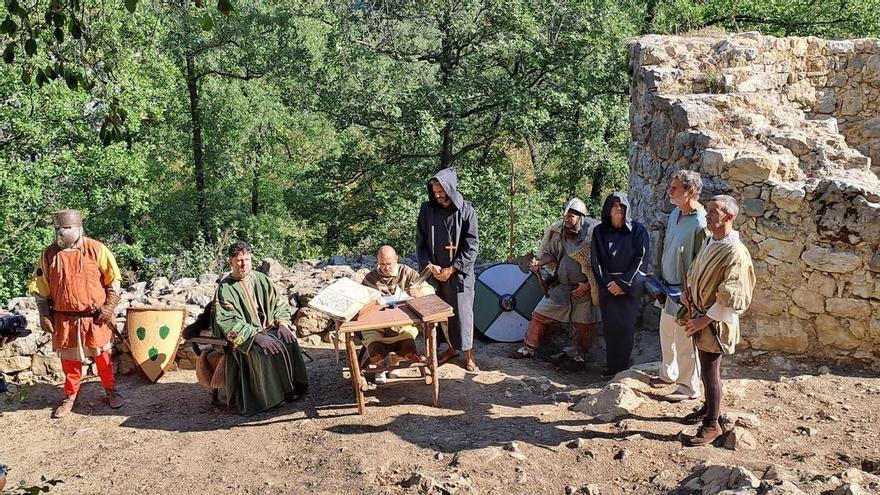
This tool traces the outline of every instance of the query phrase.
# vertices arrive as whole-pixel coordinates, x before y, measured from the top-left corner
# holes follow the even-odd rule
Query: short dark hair
[[[252,254],[252,249],[250,245],[245,241],[239,240],[232,244],[229,248],[227,252],[229,258],[233,258],[242,253]]]

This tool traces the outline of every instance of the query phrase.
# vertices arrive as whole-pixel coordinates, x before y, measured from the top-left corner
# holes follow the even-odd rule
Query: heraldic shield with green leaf
[[[133,360],[150,382],[156,383],[174,361],[180,340],[187,310],[180,308],[147,308],[129,308],[127,312],[127,332]]]

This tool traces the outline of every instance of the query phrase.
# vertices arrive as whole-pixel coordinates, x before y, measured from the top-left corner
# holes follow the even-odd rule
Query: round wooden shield
[[[156,383],[174,361],[186,316],[186,309],[180,308],[162,308],[145,307],[141,308],[128,308],[126,326],[129,343],[133,360],[150,382]]]
[[[475,286],[474,319],[475,328],[487,338],[500,342],[518,342],[524,338],[532,312],[544,295],[536,276],[521,271],[516,263],[500,263],[491,266],[483,271],[477,279]]]

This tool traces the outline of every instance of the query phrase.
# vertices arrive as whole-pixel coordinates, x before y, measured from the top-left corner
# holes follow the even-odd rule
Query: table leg
[[[431,373],[433,380],[432,379],[433,397],[433,404],[435,407],[439,407],[439,377],[437,374],[437,343],[436,324],[431,324],[429,332],[431,353],[430,361]]]
[[[346,349],[348,356],[352,385],[356,397],[359,415],[365,415],[365,404],[364,395],[361,386],[361,376],[359,363],[358,361],[354,344],[353,335],[351,332],[346,332]]]

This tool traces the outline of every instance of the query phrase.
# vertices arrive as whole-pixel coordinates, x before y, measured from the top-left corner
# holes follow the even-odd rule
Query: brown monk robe
[[[115,390],[115,380],[110,356],[115,318],[115,308],[119,301],[121,275],[113,255],[101,242],[83,236],[82,213],[78,210],[63,210],[53,214],[56,231],[56,242],[46,248],[35,269],[28,289],[35,296],[39,310],[41,329],[52,334],[53,348],[60,356],[65,376],[65,400],[53,411],[53,417],[63,417],[71,411],[80,387],[82,362],[88,357],[93,359],[106,392],[106,400],[112,409],[121,407],[125,401]]]
[[[379,290],[383,296],[400,295],[404,293],[414,297],[420,297],[431,287],[426,284],[415,285],[419,275],[417,271],[405,265],[398,263],[398,255],[392,247],[385,245],[380,248],[377,254],[377,268],[366,275],[362,284]],[[412,362],[422,362],[416,348],[415,339],[418,335],[418,331],[412,324],[379,330],[362,331],[362,340],[367,349],[370,363],[375,365],[382,361],[387,355],[392,354],[391,361],[392,366],[397,364],[396,356],[401,356]]]

